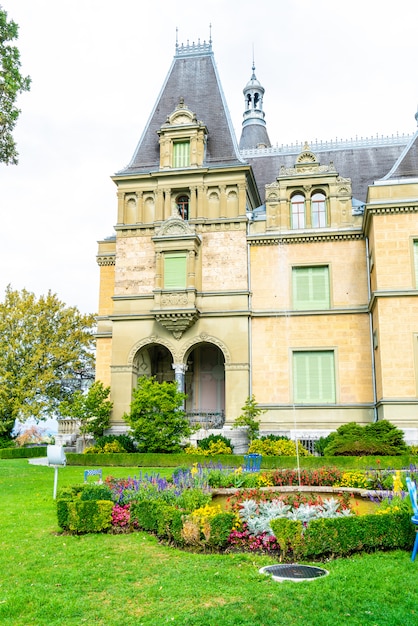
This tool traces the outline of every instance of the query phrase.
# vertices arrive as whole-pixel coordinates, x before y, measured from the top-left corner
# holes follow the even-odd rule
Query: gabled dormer
[[[351,189],[351,180],[340,176],[332,162],[327,165],[321,165],[316,155],[310,149],[306,143],[303,149],[296,159],[293,167],[281,167],[276,181],[266,187],[266,213],[268,230],[288,230],[293,231],[343,228],[361,223],[361,215],[358,219],[353,215]]]
[[[157,132],[159,136],[160,150],[160,170],[185,168],[202,167],[204,160],[208,131],[203,122],[197,120],[197,116],[185,105],[183,97],[181,97],[179,103],[171,114]]]

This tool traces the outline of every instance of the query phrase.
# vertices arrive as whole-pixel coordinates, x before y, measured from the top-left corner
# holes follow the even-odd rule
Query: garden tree
[[[45,296],[38,297],[25,290],[17,291],[8,286],[5,295],[4,302],[0,304],[0,436],[9,437],[16,419],[23,423],[30,417],[41,420],[51,416],[58,408],[59,404],[73,393],[76,386],[80,387],[86,379],[92,376],[95,316],[82,314],[74,307],[68,307],[50,292]]]
[[[18,93],[30,90],[30,77],[23,77],[20,72],[20,54],[18,48],[11,44],[18,36],[18,25],[12,20],[8,21],[6,12],[0,5],[0,162],[7,164],[17,164],[18,160],[18,154],[12,132],[16,124],[20,111],[16,106],[16,100]]]
[[[96,438],[102,436],[104,431],[109,425],[110,418],[112,407],[112,402],[108,399],[110,394],[110,387],[105,387],[101,381],[96,381],[91,385],[87,391],[76,390],[69,399],[60,403],[59,408],[60,414],[64,417],[69,417],[79,421],[81,434],[91,434]]]
[[[179,391],[176,383],[168,382],[158,383],[154,377],[144,377],[139,378],[137,386],[133,393],[133,398],[130,409],[130,413],[124,415],[124,419],[130,426],[137,445],[138,452],[175,452],[181,449],[180,445],[183,439],[189,437],[193,431],[188,422],[182,409],[186,395]]]
[[[242,408],[242,414],[234,420],[233,427],[235,428],[242,427],[246,427],[250,443],[259,436],[260,422],[259,416],[266,412],[264,410],[260,409],[255,399],[254,395],[247,398],[243,407]]]

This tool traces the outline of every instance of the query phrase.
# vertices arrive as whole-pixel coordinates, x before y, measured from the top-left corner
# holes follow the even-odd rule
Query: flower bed
[[[211,504],[212,496],[208,487],[212,468],[195,465],[191,468],[179,468],[170,481],[155,474],[126,479],[107,478],[105,484],[87,484],[61,489],[57,499],[58,524],[63,531],[74,533],[99,532],[128,532],[143,530],[153,533],[163,540],[179,546],[202,550],[259,550],[278,553],[284,561],[300,556],[312,558],[332,554],[340,555],[359,550],[406,548],[412,545],[414,532],[407,503],[400,494],[395,501],[386,500],[378,514],[359,517],[349,508],[349,491],[327,500],[315,494],[270,492],[266,489],[240,489],[230,497],[226,512]]]

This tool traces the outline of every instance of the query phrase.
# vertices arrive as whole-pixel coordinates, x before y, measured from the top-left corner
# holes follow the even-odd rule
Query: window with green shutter
[[[330,350],[323,351],[295,351],[293,354],[293,387],[294,403],[298,404],[321,403],[336,403],[335,380],[335,374],[334,351]]]
[[[414,240],[413,243],[414,260],[415,274],[415,288],[417,288],[418,290],[418,240]]]
[[[190,164],[190,141],[183,141],[181,142],[173,142],[173,167],[176,168],[188,167]]]
[[[186,289],[186,270],[187,256],[185,252],[180,252],[178,253],[166,253],[164,256],[164,289]]]
[[[328,266],[314,266],[312,267],[293,267],[292,273],[293,309],[298,310],[323,309],[330,309],[329,272]]]

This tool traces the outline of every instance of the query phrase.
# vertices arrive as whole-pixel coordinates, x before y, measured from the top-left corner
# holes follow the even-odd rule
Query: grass
[[[59,534],[53,497],[53,468],[29,465],[27,460],[0,460],[0,623],[16,626],[77,626],[82,624],[102,626],[158,626],[162,624],[177,624],[183,626],[273,626],[281,625],[336,626],[340,625],[377,626],[412,626],[418,623],[416,584],[418,561],[412,564],[409,552],[378,553],[331,561],[324,565],[330,572],[330,576],[307,583],[275,582],[269,577],[258,573],[259,568],[278,561],[267,556],[247,554],[210,555],[188,553],[159,544],[155,538],[146,534],[72,536]],[[83,467],[66,467],[59,470],[58,486],[83,482]],[[138,468],[105,468],[104,475],[126,476],[138,473]],[[168,468],[160,473],[171,474]]]

